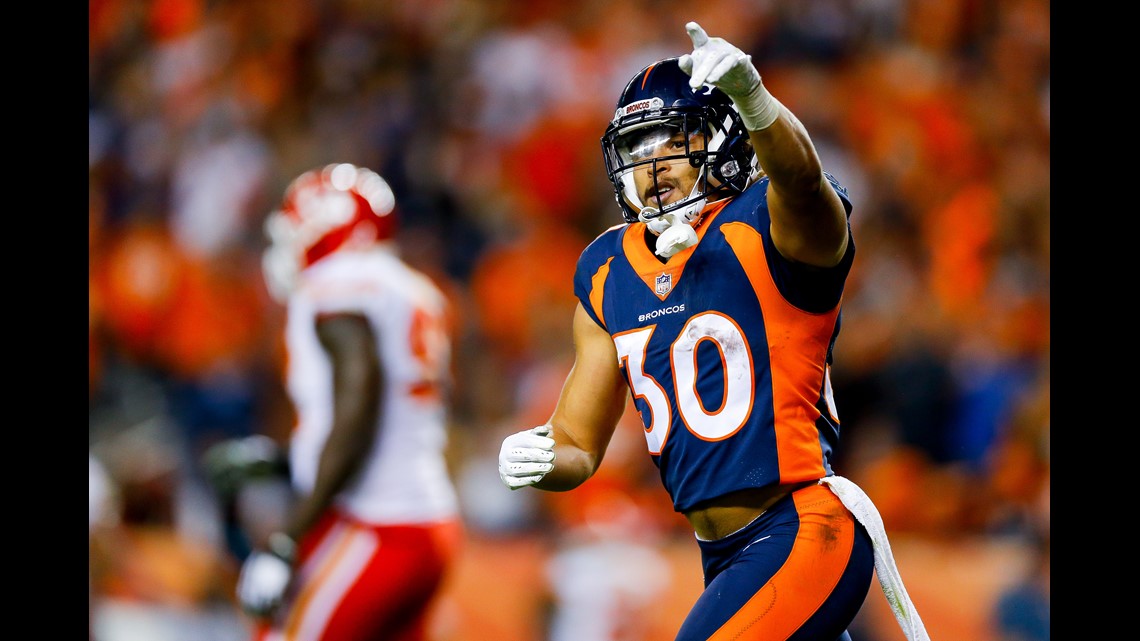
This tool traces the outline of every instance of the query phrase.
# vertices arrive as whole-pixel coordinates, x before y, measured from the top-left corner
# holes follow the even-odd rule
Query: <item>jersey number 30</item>
[[[751,411],[755,393],[753,381],[754,366],[750,348],[739,326],[730,318],[718,312],[706,312],[694,316],[686,323],[672,343],[669,354],[676,407],[684,424],[691,433],[704,440],[715,441],[730,437],[743,426]],[[652,456],[660,454],[669,435],[672,407],[665,389],[645,368],[647,348],[651,337],[658,326],[654,325],[613,336],[619,362],[626,371],[633,398],[642,400],[651,413],[648,417],[640,410],[649,452]],[[706,365],[713,359],[705,359],[706,371],[698,372],[697,349],[706,343],[719,353],[723,391],[719,407],[709,407],[703,402],[698,387],[698,374],[702,380],[715,379],[717,373]]]

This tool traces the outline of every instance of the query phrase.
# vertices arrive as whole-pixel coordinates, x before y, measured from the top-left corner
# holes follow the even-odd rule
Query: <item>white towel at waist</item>
[[[867,531],[873,543],[875,570],[887,601],[908,641],[931,641],[918,613],[905,588],[896,566],[881,516],[868,495],[852,481],[840,476],[832,476],[820,479],[819,483],[828,486]]]

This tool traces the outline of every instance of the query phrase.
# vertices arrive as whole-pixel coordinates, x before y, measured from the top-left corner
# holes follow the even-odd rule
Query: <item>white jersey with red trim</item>
[[[446,298],[431,280],[382,248],[364,251],[341,251],[330,255],[303,272],[287,306],[286,343],[288,356],[287,385],[298,419],[289,444],[293,486],[306,495],[314,487],[320,454],[330,430],[333,416],[333,387],[331,363],[316,334],[315,321],[321,314],[357,311],[368,318],[376,335],[385,386],[377,429],[378,435],[358,476],[337,496],[336,505],[367,524],[430,523],[458,515],[457,495],[447,470],[444,451],[447,442],[445,392],[449,372],[450,344],[445,326]]]

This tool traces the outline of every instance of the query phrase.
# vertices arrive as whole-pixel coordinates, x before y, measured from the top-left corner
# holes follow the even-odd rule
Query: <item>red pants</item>
[[[445,575],[459,551],[463,533],[459,520],[438,524],[383,526],[365,525],[331,513],[300,542],[297,573],[284,605],[272,621],[260,621],[255,624],[253,641],[420,641],[424,639],[428,613]]]

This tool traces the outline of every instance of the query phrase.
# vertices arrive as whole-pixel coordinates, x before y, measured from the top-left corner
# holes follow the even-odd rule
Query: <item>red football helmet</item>
[[[305,172],[293,180],[286,189],[281,207],[266,218],[265,230],[270,242],[263,257],[263,268],[270,293],[279,300],[284,300],[293,286],[297,274],[332,253],[345,248],[358,248],[393,239],[396,230],[395,197],[388,183],[374,171],[347,163],[335,163]]]

